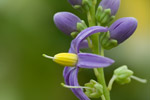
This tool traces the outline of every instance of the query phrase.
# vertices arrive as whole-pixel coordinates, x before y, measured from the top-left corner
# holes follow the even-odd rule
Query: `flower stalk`
[[[141,83],[146,83],[147,81],[148,80],[137,77],[133,75],[134,73],[132,70],[128,69],[129,68],[125,65],[122,66],[114,70],[114,73],[110,81],[109,82],[108,87],[109,91],[111,91],[113,83],[116,81],[117,83],[123,85],[131,82],[131,79],[133,79]]]
[[[107,88],[106,82],[105,81],[104,72],[103,68],[94,68],[94,72],[96,77],[97,77],[98,82],[103,86],[103,90],[104,94],[101,98],[103,100],[110,100],[110,94]],[[91,38],[93,45],[93,49],[92,47],[93,53],[103,56],[104,56],[104,50],[105,49],[101,48],[101,54],[100,51],[99,40],[100,42],[99,37],[100,33],[96,33],[98,34],[95,34],[90,37]],[[95,20],[95,5],[93,2],[93,5],[90,9],[87,15],[88,15],[88,19],[89,27],[94,26],[96,25]]]
[[[113,76],[109,82],[108,86],[108,90],[111,91],[112,87],[113,84],[116,78],[116,76],[114,74]]]

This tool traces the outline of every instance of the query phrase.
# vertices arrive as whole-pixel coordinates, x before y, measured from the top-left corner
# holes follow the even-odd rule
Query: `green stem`
[[[104,72],[103,68],[95,68],[94,70],[95,76],[96,76],[98,81],[103,87],[103,89],[105,100],[110,100],[110,94],[108,89],[106,85],[105,79]],[[101,55],[104,56],[104,51],[102,47],[101,50]],[[94,52],[95,54],[99,54],[99,49],[97,50],[93,50],[98,52]],[[99,48],[99,45],[97,45],[98,47]],[[100,42],[98,41],[97,41],[98,43]]]
[[[109,91],[111,91],[112,87],[113,84],[116,78],[116,76],[114,74],[113,76],[109,82],[108,87]]]
[[[104,50],[101,46],[101,51],[100,55],[103,56],[104,56]]]
[[[105,99],[106,100],[110,100],[110,94],[108,89],[106,85],[104,74],[103,68],[95,68],[94,70],[95,76],[96,76],[99,83],[103,86],[103,90],[104,94],[103,96]],[[105,49],[101,48],[101,54],[100,54],[99,43],[99,33],[97,33],[95,34],[90,37],[92,41],[93,47],[92,46],[93,53],[100,55],[105,56],[104,55],[104,50]],[[94,26],[96,25],[95,18],[95,5],[93,5],[90,9],[90,10],[87,15],[90,28],[92,26]]]
[[[102,95],[101,98],[102,100],[106,100],[104,95]]]
[[[106,100],[110,100],[110,94],[108,89],[106,85],[104,74],[104,72],[103,68],[98,68],[99,76],[101,77],[97,77],[98,81],[103,87],[104,97],[105,95]]]
[[[95,6],[92,6],[87,14],[87,18],[89,23],[89,27],[94,26],[96,25],[95,18]],[[98,34],[94,34],[90,36],[90,37],[92,41],[93,46],[92,46],[94,54],[96,52],[96,53],[100,51],[96,51],[98,50],[99,50],[98,45],[99,45],[98,40],[99,42],[99,34],[97,33]]]

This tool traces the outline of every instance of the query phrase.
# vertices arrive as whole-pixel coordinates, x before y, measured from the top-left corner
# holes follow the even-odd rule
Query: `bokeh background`
[[[71,38],[67,36],[57,29],[53,21],[53,16],[56,12],[65,11],[73,12],[77,15],[82,19],[86,18],[85,14],[82,14],[71,7],[67,0],[0,0],[0,100],[78,100],[69,89],[64,88],[59,84],[63,81],[62,70],[63,72],[63,67],[54,63],[54,62],[41,56],[45,53],[52,56],[60,52],[67,52],[70,45]],[[134,71],[136,76],[148,79],[150,82],[150,33],[149,35],[150,27],[150,15],[149,11],[150,7],[150,0],[121,0],[121,5],[116,18],[132,16],[138,19],[138,27],[136,31],[132,37],[125,42],[119,46],[109,51],[105,52],[107,56],[117,61],[113,66],[105,69],[106,81],[108,82],[112,75],[114,69],[124,64],[128,65],[130,69]],[[142,84],[133,80],[130,84],[124,85],[122,86],[115,83],[111,92],[112,100],[150,100],[150,83]],[[88,70],[86,69],[79,73],[79,80],[81,85],[87,82],[91,79],[95,79],[94,75],[92,70]]]

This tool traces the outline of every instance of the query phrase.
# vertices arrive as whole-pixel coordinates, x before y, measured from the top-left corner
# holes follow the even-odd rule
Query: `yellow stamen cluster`
[[[78,58],[79,57],[75,54],[71,53],[60,53],[58,54],[57,54],[53,57],[48,56],[44,54],[43,56],[47,58],[53,59],[53,61],[64,66],[68,66],[73,67],[76,65]]]

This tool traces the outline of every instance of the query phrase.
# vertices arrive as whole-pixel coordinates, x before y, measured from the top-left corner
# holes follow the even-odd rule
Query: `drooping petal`
[[[72,70],[69,77],[69,85],[72,86],[79,86],[78,81],[77,74],[78,76],[78,68],[77,68],[73,70]],[[71,89],[74,94],[81,100],[90,100],[85,94],[81,88],[73,88],[75,89]]]
[[[105,9],[109,9],[110,7],[111,11],[111,15],[115,15],[117,12],[119,8],[120,4],[120,0],[102,0],[99,5],[100,6],[102,6],[104,10]]]
[[[133,34],[137,27],[137,20],[135,18],[131,17],[126,17],[122,18],[118,20],[111,25],[109,29],[110,33],[110,38],[117,40],[119,44],[126,40],[128,38]]]
[[[80,18],[73,14],[69,12],[59,12],[55,14],[54,17],[54,21],[56,25],[60,30],[68,35],[69,35],[73,32],[77,31],[77,23],[82,21],[80,19]]]
[[[108,28],[107,27],[97,26],[92,26],[94,27],[90,27],[80,32],[74,40],[72,40],[71,45],[70,51],[74,53],[79,53],[80,46],[81,42],[87,38],[89,36],[95,33],[102,32],[107,32],[108,30]]]
[[[65,84],[69,85],[69,78],[71,71],[75,69],[75,66],[74,68],[70,67],[65,67],[63,72],[63,76],[64,78]]]
[[[82,0],[68,0],[68,1],[72,6],[77,5],[82,5]]]
[[[75,68],[65,67],[64,72],[64,76],[65,82],[67,85],[74,86],[79,86],[78,79],[77,77],[79,68]],[[81,100],[90,100],[84,93],[82,89],[81,88],[77,88],[75,89],[71,89],[74,94]]]
[[[110,66],[113,62],[114,64],[114,60],[111,59],[106,57],[100,56],[94,54],[86,53],[78,53],[78,61],[77,66],[81,67],[82,68],[92,68],[105,67]]]

